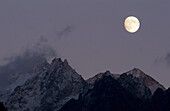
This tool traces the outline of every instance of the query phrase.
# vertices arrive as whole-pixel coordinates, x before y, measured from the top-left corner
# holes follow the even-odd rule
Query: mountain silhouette
[[[170,111],[170,89],[166,89],[157,81],[139,69],[135,68],[122,74],[113,74],[108,71],[96,75],[92,77],[85,81],[80,74],[77,73],[69,64],[67,60],[63,60],[60,58],[54,58],[51,63],[48,63],[47,60],[42,60],[42,62],[38,62],[34,67],[32,75],[28,77],[24,75],[28,74],[20,74],[24,76],[20,77],[17,81],[22,80],[22,84],[16,84],[16,82],[11,82],[12,89],[8,88],[4,90],[9,92],[8,94],[4,93],[0,93],[0,99],[3,103],[0,104],[0,108],[3,110],[14,111]],[[21,79],[24,78],[24,80]]]

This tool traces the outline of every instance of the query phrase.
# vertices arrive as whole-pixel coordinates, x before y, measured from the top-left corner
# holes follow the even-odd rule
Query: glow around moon
[[[130,16],[126,18],[124,24],[125,29],[129,32],[131,33],[135,33],[139,28],[140,27],[140,23],[138,19],[137,18],[133,16]]]

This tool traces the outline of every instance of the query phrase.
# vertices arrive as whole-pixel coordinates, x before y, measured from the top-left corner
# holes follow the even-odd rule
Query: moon
[[[133,16],[130,16],[126,18],[124,22],[124,26],[127,31],[131,33],[133,33],[137,32],[140,26],[140,24],[139,19]]]

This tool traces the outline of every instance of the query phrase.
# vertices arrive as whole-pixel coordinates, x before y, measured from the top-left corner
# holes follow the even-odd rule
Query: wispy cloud
[[[50,58],[57,56],[56,52],[48,43],[47,39],[42,36],[41,36],[39,40],[36,44],[31,47],[27,47],[23,52],[17,55],[6,58],[4,59],[9,62],[7,64],[0,67],[0,81],[1,85],[6,83],[8,80],[10,75],[13,74],[20,74],[29,73],[33,72],[35,65],[43,61],[48,57],[52,57]]]
[[[154,64],[157,65],[164,65],[169,67],[170,65],[170,53],[168,52],[162,57],[158,57],[154,60]]]
[[[57,33],[57,34],[59,37],[63,36],[67,36],[69,33],[73,31],[74,27],[73,25],[67,25],[67,26]]]
[[[170,53],[167,53],[164,59],[166,63],[170,66]]]

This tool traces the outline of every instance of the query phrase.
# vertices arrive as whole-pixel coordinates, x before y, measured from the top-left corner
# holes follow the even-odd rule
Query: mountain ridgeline
[[[0,90],[0,101],[4,103],[0,103],[0,111],[55,111],[170,111],[170,89],[166,89],[157,81],[148,75],[143,72],[139,69],[135,68],[129,71],[122,74],[113,74],[108,71],[100,73],[89,79],[85,80],[68,64],[67,60],[62,61],[61,58],[54,58],[50,64],[45,60],[35,65],[33,73],[27,73],[18,75],[17,78],[15,76],[15,82],[11,82],[9,86]],[[24,80],[20,78],[24,78]]]

